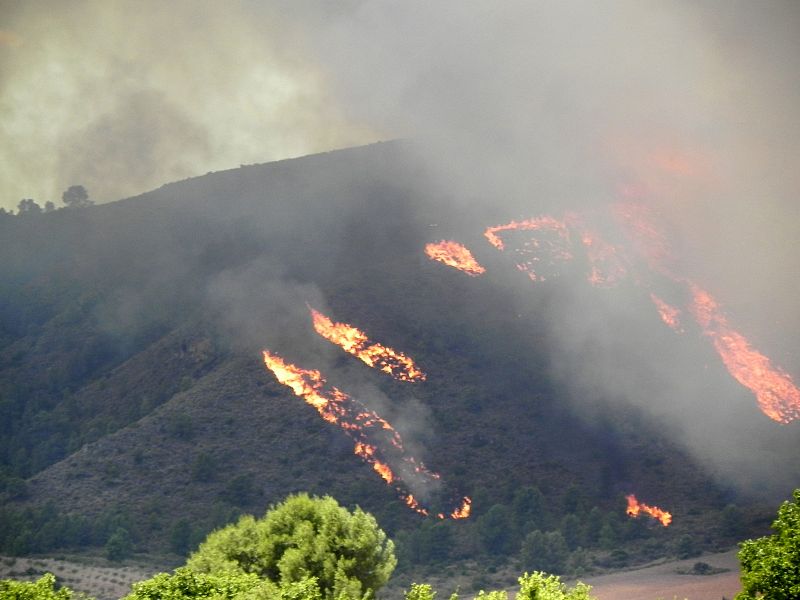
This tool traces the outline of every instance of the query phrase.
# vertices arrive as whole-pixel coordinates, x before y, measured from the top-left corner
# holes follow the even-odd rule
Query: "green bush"
[[[56,589],[56,580],[54,575],[50,573],[46,573],[41,578],[34,582],[7,580],[0,580],[0,597],[4,600],[68,600],[89,599],[83,594],[79,594],[74,592],[68,588],[64,587]]]
[[[323,598],[360,598],[371,595],[387,582],[396,565],[393,545],[372,516],[357,508],[351,513],[330,497],[319,498],[301,494],[293,496],[267,512],[262,520],[246,515],[235,524],[213,532],[187,562],[188,569],[203,573],[251,573],[282,587],[315,576]]]

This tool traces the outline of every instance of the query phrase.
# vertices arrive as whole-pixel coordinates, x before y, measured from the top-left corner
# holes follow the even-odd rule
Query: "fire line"
[[[643,513],[648,515],[660,522],[664,527],[668,527],[672,521],[672,514],[657,507],[638,502],[635,495],[631,494],[626,496],[627,504],[626,513],[632,518],[637,518]]]
[[[416,382],[426,380],[426,374],[418,368],[412,359],[404,354],[393,349],[376,343],[372,343],[364,332],[346,323],[336,323],[318,311],[309,306],[315,331],[321,336],[353,355],[369,366],[380,370],[401,381]]]
[[[404,477],[422,478],[425,482],[431,483],[440,479],[438,474],[429,470],[405,450],[400,434],[383,418],[334,386],[329,386],[320,371],[303,369],[285,361],[280,356],[263,349],[262,354],[265,367],[272,372],[280,383],[290,388],[296,395],[315,408],[325,421],[339,426],[354,442],[354,453],[371,466],[380,477],[395,490],[403,502],[411,509],[422,515],[429,515],[429,510],[421,505],[404,483]],[[470,515],[471,499],[465,496],[448,516],[453,519],[466,519]],[[383,443],[382,437],[398,457],[400,465],[396,473],[389,465],[385,451],[378,445]],[[435,515],[443,520],[446,516],[442,513]]]
[[[463,245],[457,242],[448,240],[444,240],[434,243],[428,243],[425,247],[425,253],[432,260],[437,261],[461,271],[472,277],[476,277],[486,272],[486,269],[475,259],[470,250]]]

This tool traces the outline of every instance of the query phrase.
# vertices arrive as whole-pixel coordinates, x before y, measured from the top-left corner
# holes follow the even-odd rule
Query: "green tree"
[[[437,593],[429,584],[420,584],[412,583],[411,587],[404,593],[405,600],[434,600]]]
[[[270,509],[262,519],[244,515],[237,523],[212,533],[187,562],[188,568],[201,573],[253,573],[283,588],[292,583],[316,577],[323,599],[371,597],[388,580],[396,565],[393,545],[372,516],[358,508],[350,512],[328,496],[321,498],[299,494]]]
[[[777,519],[772,523],[773,535],[742,542],[738,556],[741,566],[742,591],[736,596],[736,600],[750,600],[761,597],[777,600],[787,600],[800,598],[800,488],[793,491],[793,501],[785,501],[779,509]]]
[[[55,588],[56,582],[55,576],[50,573],[46,573],[41,578],[34,582],[9,580],[0,580],[0,598],[7,600],[75,600],[87,598],[84,594],[78,594],[65,587],[58,589]]]
[[[511,514],[507,506],[499,504],[495,504],[475,522],[481,542],[488,553],[495,555],[505,555],[512,551],[516,541],[515,531],[512,526]]]
[[[522,565],[527,569],[544,570],[563,574],[569,555],[569,550],[562,534],[558,531],[553,531],[546,533],[537,530],[528,534],[523,541],[521,553]]]
[[[105,546],[106,556],[110,561],[120,561],[130,556],[132,552],[132,541],[128,530],[119,526],[110,536]]]
[[[189,600],[200,599],[231,600],[238,599],[247,592],[252,592],[264,583],[255,574],[235,573],[209,574],[198,573],[186,568],[176,569],[175,574],[160,573],[147,580],[132,585],[132,592],[123,600]],[[279,595],[275,593],[272,597]]]
[[[169,541],[171,551],[180,555],[185,555],[190,548],[192,533],[191,523],[186,519],[179,519],[172,527],[170,532]]]
[[[519,578],[520,588],[515,600],[594,600],[589,594],[591,587],[581,582],[577,583],[574,588],[570,589],[556,576],[540,572],[534,572],[530,574],[526,573]]]

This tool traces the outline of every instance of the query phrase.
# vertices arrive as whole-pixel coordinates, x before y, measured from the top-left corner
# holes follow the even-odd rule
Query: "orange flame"
[[[679,332],[683,332],[680,321],[681,310],[676,307],[669,304],[653,293],[650,294],[651,299],[655,305],[662,320],[666,325],[675,331]]]
[[[486,269],[478,263],[468,248],[459,243],[454,241],[443,240],[436,243],[428,243],[425,247],[425,253],[432,260],[438,261],[444,264],[455,268],[465,273],[470,276],[476,277],[484,273]]]
[[[398,380],[412,382],[425,380],[427,375],[417,367],[412,359],[404,354],[393,349],[379,344],[371,344],[366,334],[353,326],[343,323],[335,323],[317,310],[309,307],[315,331],[321,336],[340,347],[347,352],[355,356],[370,367],[377,368]]]
[[[646,207],[640,204],[630,202],[618,204],[615,208],[616,214],[627,226],[638,249],[647,260],[652,269],[675,282],[687,286],[692,294],[692,301],[688,309],[706,336],[710,338],[716,351],[731,376],[755,394],[760,410],[774,421],[785,424],[800,418],[800,392],[789,374],[771,364],[769,358],[754,349],[743,335],[732,328],[716,301],[709,293],[687,278],[674,274],[667,264],[673,259],[666,237],[653,223],[653,217]],[[656,296],[651,296],[665,322],[669,325],[670,311],[665,315]]]
[[[660,522],[665,527],[669,526],[672,521],[672,515],[669,513],[657,507],[647,505],[643,503],[639,503],[634,494],[626,495],[627,505],[626,513],[633,518],[637,518],[642,512],[652,517]]]
[[[471,512],[471,507],[472,501],[470,497],[465,497],[462,502],[461,506],[454,510],[449,516],[453,519],[464,519],[469,517]],[[444,518],[442,515],[440,518]]]
[[[387,484],[392,485],[405,504],[421,515],[430,514],[403,485],[403,475],[418,476],[431,483],[441,476],[428,470],[422,463],[406,453],[401,436],[387,421],[335,387],[326,385],[326,380],[318,370],[306,370],[284,361],[281,357],[263,349],[262,354],[265,365],[275,376],[280,383],[291,388],[295,395],[302,398],[317,410],[324,420],[341,427],[354,441],[354,453],[371,466]],[[390,445],[398,452],[401,465],[399,474],[392,470],[379,447],[370,441],[371,436],[381,437],[388,437]],[[455,519],[466,518],[470,511],[463,508],[470,505],[470,498],[464,498],[460,507],[453,511],[451,518]]]
[[[523,243],[522,247],[515,248],[515,252],[523,257],[524,261],[516,263],[517,269],[526,273],[532,281],[543,281],[547,278],[534,268],[542,264],[545,251],[549,257],[549,267],[552,268],[555,261],[565,261],[571,259],[569,230],[566,223],[548,215],[521,221],[512,221],[507,224],[489,227],[485,230],[484,235],[491,245],[500,250],[505,250],[505,243],[497,234],[504,231],[531,231],[548,232],[555,236],[543,239],[534,238]]]
[[[691,310],[698,323],[706,335],[710,337],[716,350],[730,374],[741,384],[751,390],[755,395],[760,408],[769,418],[781,423],[788,423],[800,417],[800,392],[789,375],[779,368],[773,367],[767,357],[752,348],[744,336],[730,327],[726,318],[722,313],[716,300],[706,291],[695,284],[690,283],[693,299]]]

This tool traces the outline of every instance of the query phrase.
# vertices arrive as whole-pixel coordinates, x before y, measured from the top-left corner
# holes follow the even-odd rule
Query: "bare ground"
[[[740,589],[739,568],[735,549],[721,554],[707,554],[703,556],[686,560],[653,565],[638,569],[587,578],[583,581],[593,587],[591,594],[601,600],[674,600],[672,598],[694,600],[711,600],[732,599]],[[695,563],[701,561],[707,563],[713,568],[730,569],[725,572],[709,575],[695,575],[679,574],[679,570],[690,571]]]

